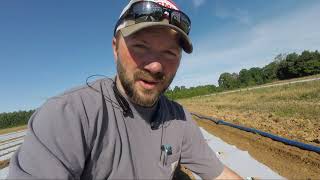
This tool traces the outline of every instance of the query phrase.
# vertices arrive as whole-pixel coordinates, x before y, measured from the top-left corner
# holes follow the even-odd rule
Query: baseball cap
[[[125,37],[129,36],[143,29],[150,27],[157,26],[161,26],[168,27],[176,31],[180,36],[180,44],[183,49],[186,53],[192,53],[193,49],[193,46],[191,40],[188,35],[187,33],[177,26],[170,24],[169,20],[165,18],[162,19],[164,20],[153,22],[142,22],[136,23],[135,20],[129,19],[122,19],[123,15],[129,10],[132,5],[138,2],[144,1],[148,1],[156,3],[166,8],[167,8],[181,12],[177,5],[171,0],[130,0],[126,7],[123,10],[120,16],[117,24],[115,28],[114,35],[118,34],[116,33],[120,31],[121,31],[122,35]]]

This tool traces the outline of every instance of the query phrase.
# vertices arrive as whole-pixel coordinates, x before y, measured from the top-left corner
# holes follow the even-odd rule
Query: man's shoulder
[[[110,93],[109,93],[112,88],[112,86],[113,80],[108,78],[102,78],[104,79],[100,79],[93,82],[87,83],[84,85],[72,88],[58,95],[52,97],[47,100],[44,104],[45,105],[49,104],[66,105],[70,105],[75,107],[82,106],[92,107],[99,106],[102,101],[102,97],[110,97]]]
[[[85,84],[71,88],[57,95],[50,98],[51,99],[67,99],[75,97],[92,97],[104,95],[108,95],[108,93],[105,93],[111,88],[113,81],[113,80],[109,78],[102,78],[104,79],[99,79],[92,82],[88,82]]]
[[[60,97],[76,95],[83,95],[87,94],[91,95],[98,95],[102,93],[101,90],[103,90],[103,92],[107,89],[111,88],[112,84],[113,84],[113,80],[109,78],[102,78],[104,79],[99,79],[92,82],[86,82],[86,84],[79,86],[71,88],[58,95],[52,98]]]

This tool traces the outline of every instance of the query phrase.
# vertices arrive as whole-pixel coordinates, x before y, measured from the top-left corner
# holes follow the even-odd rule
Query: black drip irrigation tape
[[[276,135],[265,132],[252,128],[250,128],[233,124],[219,119],[201,115],[200,114],[192,113],[191,113],[192,115],[197,117],[200,119],[206,119],[212,121],[217,124],[220,125],[224,125],[228,126],[245,131],[261,135],[262,136],[270,138],[276,141],[281,142],[288,145],[298,147],[298,148],[306,150],[315,152],[320,154],[320,147],[292,140],[277,136]]]

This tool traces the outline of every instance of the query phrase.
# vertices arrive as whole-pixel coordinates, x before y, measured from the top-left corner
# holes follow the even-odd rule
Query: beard
[[[131,80],[125,68],[120,59],[118,59],[117,62],[117,67],[118,77],[125,92],[128,97],[129,97],[130,101],[141,106],[146,107],[152,107],[158,100],[160,96],[169,86],[173,80],[175,76],[175,72],[173,75],[165,76],[165,74],[161,72],[159,73],[153,74],[144,70],[137,69],[133,74],[133,76]],[[141,79],[152,80],[159,81],[154,89],[147,89],[136,87],[134,83]]]

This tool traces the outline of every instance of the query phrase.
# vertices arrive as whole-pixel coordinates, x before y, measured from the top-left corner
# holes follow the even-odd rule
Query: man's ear
[[[115,62],[118,60],[118,53],[117,50],[118,52],[118,47],[117,43],[118,43],[116,38],[114,37],[113,36],[112,45],[114,58]]]

